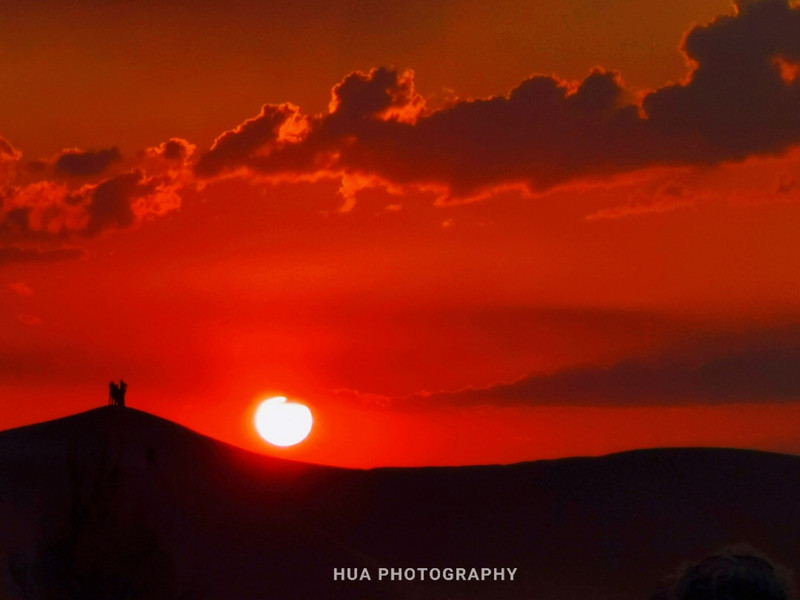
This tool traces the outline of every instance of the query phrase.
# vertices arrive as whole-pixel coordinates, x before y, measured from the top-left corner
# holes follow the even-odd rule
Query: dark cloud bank
[[[577,85],[549,76],[531,76],[505,96],[457,101],[440,110],[429,110],[414,87],[413,73],[384,68],[350,74],[334,88],[329,112],[309,117],[292,104],[265,105],[260,114],[219,137],[211,148],[192,163],[193,145],[175,138],[126,160],[117,147],[90,151],[67,150],[54,160],[21,162],[21,154],[0,137],[0,246],[36,244],[38,248],[133,225],[179,207],[181,190],[190,174],[202,180],[239,173],[278,178],[345,177],[357,188],[360,181],[431,187],[442,197],[472,198],[499,186],[522,185],[534,191],[580,180],[598,179],[651,166],[707,164],[741,160],[749,156],[779,154],[800,141],[800,9],[783,0],[739,1],[736,15],[720,16],[708,25],[695,27],[687,34],[682,48],[693,67],[686,80],[649,92],[638,103],[616,74],[598,69]]]
[[[69,245],[76,240],[94,237],[108,231],[129,228],[144,220],[164,214],[179,207],[183,179],[188,172],[187,161],[194,147],[184,140],[172,139],[157,147],[148,149],[126,162],[117,147],[95,151],[67,150],[52,161],[36,161],[22,165],[24,183],[13,184],[21,162],[21,154],[0,137],[0,184],[4,175],[6,186],[0,188],[0,265],[16,262],[51,262],[81,257],[84,252]]]
[[[651,91],[637,105],[616,74],[597,69],[576,87],[553,77],[535,75],[504,96],[458,102],[442,110],[428,111],[414,89],[413,74],[382,68],[365,73],[353,73],[334,88],[330,113],[306,118],[292,105],[264,105],[261,114],[223,135],[194,165],[197,176],[207,177],[242,168],[269,175],[308,174],[327,169],[335,173],[354,173],[381,178],[397,184],[434,185],[447,189],[452,196],[469,196],[498,185],[521,183],[536,191],[577,179],[595,178],[656,165],[710,164],[781,152],[800,141],[800,79],[792,77],[792,66],[800,63],[800,11],[783,0],[765,0],[758,3],[740,2],[736,16],[721,16],[708,25],[693,28],[685,38],[683,49],[694,68],[685,81]]]
[[[100,174],[110,167],[113,163],[122,161],[122,156],[118,148],[114,147],[97,151],[86,151],[74,150],[66,151],[59,156],[54,165],[56,172],[71,176],[81,176],[86,177]]]
[[[689,348],[679,348],[648,360],[628,360],[604,367],[596,366],[575,367],[550,374],[535,374],[515,382],[478,389],[467,389],[455,392],[418,395],[406,399],[409,405],[444,405],[463,406],[488,404],[507,405],[641,406],[687,404],[717,404],[743,402],[770,402],[797,401],[800,396],[800,326],[796,325],[773,331],[753,332],[732,337],[694,340]]]

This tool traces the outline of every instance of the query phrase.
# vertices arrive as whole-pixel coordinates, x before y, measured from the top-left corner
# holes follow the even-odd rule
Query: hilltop
[[[596,458],[577,458],[502,466],[352,470],[297,463],[255,454],[201,435],[169,421],[136,410],[108,407],[41,424],[0,432],[0,554],[3,598],[210,598],[219,600],[337,598],[534,598],[544,600],[572,600],[576,598],[646,599],[662,577],[688,559],[697,559],[725,545],[746,541],[797,572],[800,558],[800,457],[731,449],[661,449],[636,451]],[[518,569],[514,582],[377,582],[374,576],[380,567],[489,567]],[[373,581],[333,581],[334,568],[349,568],[371,572]]]

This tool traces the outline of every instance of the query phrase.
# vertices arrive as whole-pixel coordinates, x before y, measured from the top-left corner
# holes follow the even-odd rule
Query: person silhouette
[[[118,405],[124,407],[125,405],[125,396],[128,386],[124,380],[120,380],[118,399]]]
[[[119,388],[116,383],[112,381],[109,384],[109,394],[108,405],[118,405]]]

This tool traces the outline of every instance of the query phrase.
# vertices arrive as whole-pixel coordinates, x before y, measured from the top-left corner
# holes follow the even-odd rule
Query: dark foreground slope
[[[489,467],[353,470],[306,465],[255,455],[199,435],[172,423],[132,409],[103,408],[60,420],[0,433],[0,597],[80,599],[189,598],[236,600],[260,599],[415,598],[646,599],[662,577],[688,559],[697,559],[725,545],[748,542],[798,573],[800,562],[800,458],[747,451],[706,449],[647,450],[591,459],[571,459]],[[380,567],[504,567],[517,569],[515,582],[377,582]],[[334,582],[335,568],[367,569],[371,581]]]

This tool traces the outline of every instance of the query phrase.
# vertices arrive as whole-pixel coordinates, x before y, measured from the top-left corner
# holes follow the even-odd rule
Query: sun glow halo
[[[310,432],[313,424],[313,419],[310,409],[303,404],[296,402],[289,402],[286,397],[278,396],[263,401],[257,409],[254,418],[256,430],[262,438],[273,445],[285,447],[294,445],[304,440]]]

